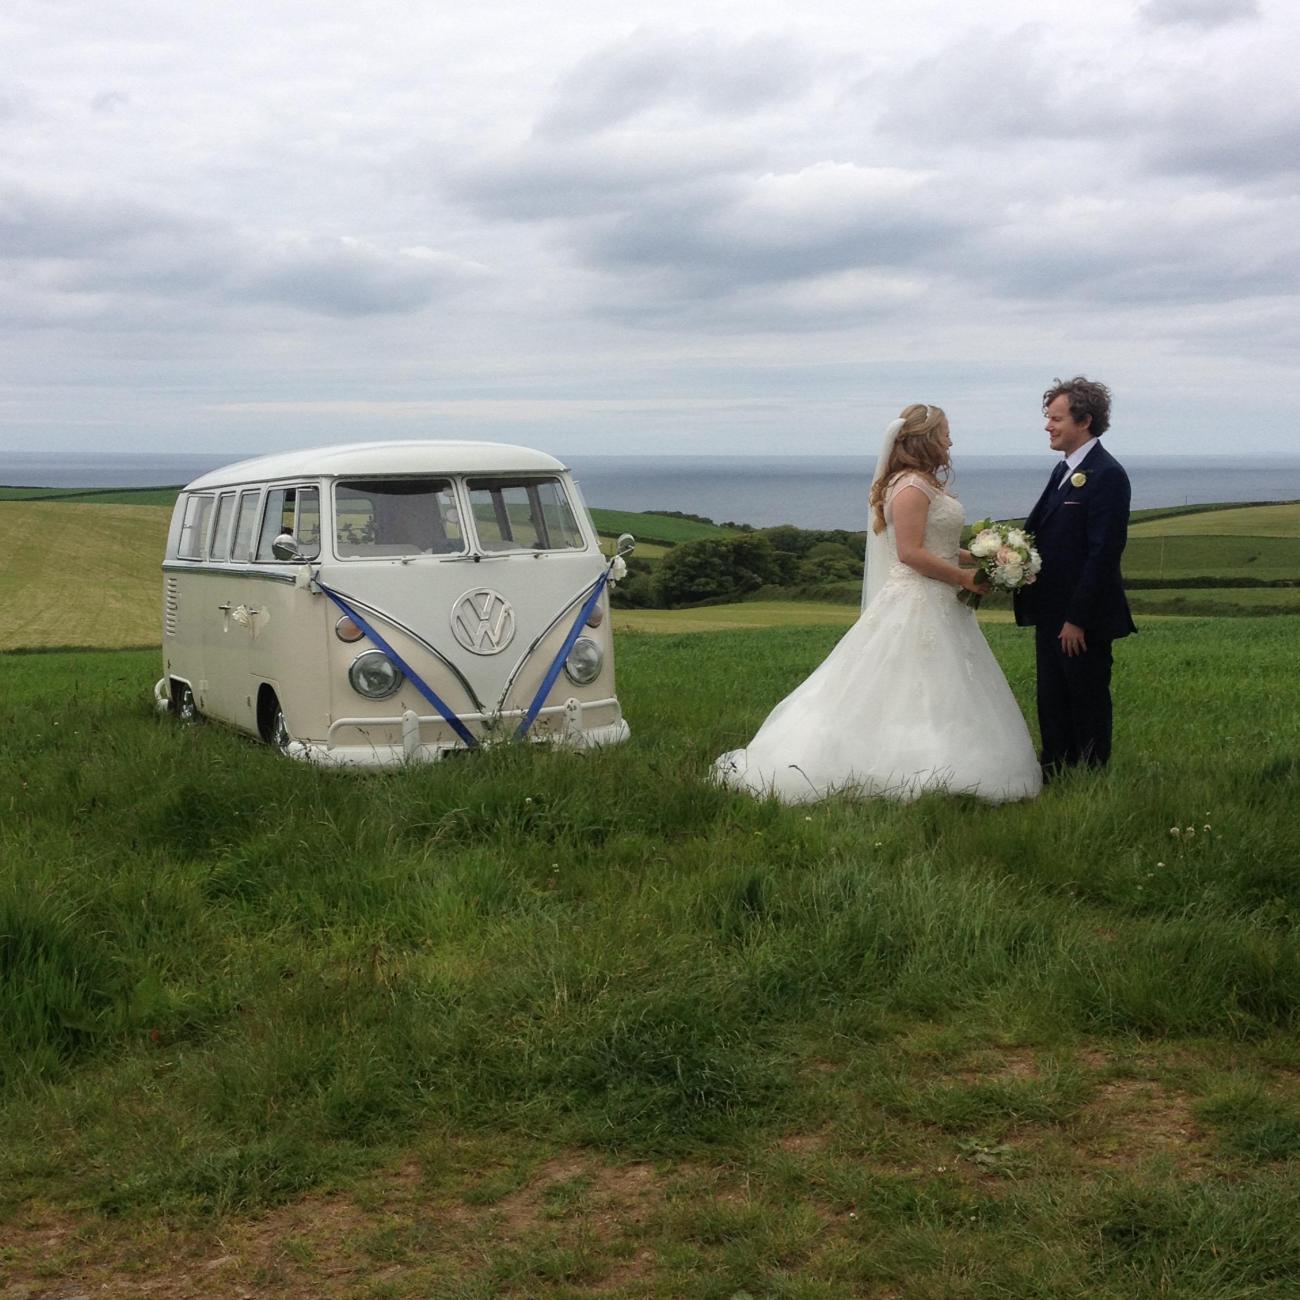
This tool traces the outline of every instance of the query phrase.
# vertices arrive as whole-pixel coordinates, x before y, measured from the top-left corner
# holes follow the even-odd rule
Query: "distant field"
[[[728,531],[715,525],[672,516],[592,508],[591,513],[597,529],[601,534],[615,536],[625,531],[639,539],[671,544],[701,538],[727,535]]]
[[[1162,536],[1238,536],[1300,538],[1300,502],[1248,506],[1183,513],[1133,522],[1130,528],[1130,538]]]
[[[1220,577],[1270,579],[1300,579],[1300,536],[1271,535],[1255,536],[1234,535],[1216,536],[1195,533],[1154,535],[1144,532],[1131,536],[1124,556],[1124,574],[1129,577],[1156,578]],[[1171,526],[1180,521],[1170,519],[1164,526]]]
[[[800,626],[848,626],[857,618],[858,610],[856,606],[805,601],[756,601],[733,604],[674,610],[654,609],[616,610],[613,617],[614,631],[663,633],[708,632],[743,629]]]
[[[12,501],[0,503],[0,648],[71,646],[110,647],[157,644],[160,638],[161,563],[171,510],[158,506],[95,505]]]
[[[1204,588],[1145,588],[1128,591],[1128,600],[1135,614],[1170,614],[1203,616],[1253,614],[1300,613],[1300,587],[1208,587]]]
[[[111,648],[159,642],[160,566],[173,493],[170,489],[97,493],[73,501],[38,495],[55,489],[8,489],[0,490],[0,650],[76,646]],[[1250,578],[1265,580],[1300,578],[1300,505],[1264,505],[1173,516],[1134,525],[1125,560],[1126,576],[1145,579]],[[626,630],[668,632],[792,626],[847,626],[856,615],[856,583],[844,584],[844,603],[778,600],[687,610],[623,610],[616,613],[616,626]],[[1260,613],[1300,609],[1300,588],[1143,589],[1132,593],[1134,608],[1147,615]],[[721,534],[721,529],[671,517],[598,510],[593,512],[602,535],[630,531],[640,539],[674,533],[676,541]],[[1009,603],[997,599],[980,616],[993,623],[1010,619]],[[652,559],[664,554],[666,544],[640,540],[636,555]],[[1194,530],[1214,526],[1242,531],[1213,536]],[[1255,521],[1258,535],[1244,533]]]
[[[0,486],[0,502],[39,500],[53,502],[117,505],[172,506],[178,494],[178,487],[98,489],[93,488],[20,487]]]

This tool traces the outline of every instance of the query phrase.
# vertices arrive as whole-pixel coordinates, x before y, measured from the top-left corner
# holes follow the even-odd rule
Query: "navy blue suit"
[[[1136,631],[1122,585],[1121,558],[1126,543],[1131,491],[1125,469],[1097,442],[1072,474],[1084,476],[1084,484],[1045,489],[1025,521],[1043,561],[1037,582],[1014,595],[1016,624],[1036,627],[1037,697],[1044,775],[1049,778],[1063,767],[1081,764],[1103,766],[1110,758],[1112,722],[1110,687],[1113,641]],[[1078,656],[1066,656],[1057,638],[1066,621],[1084,629],[1087,650]]]

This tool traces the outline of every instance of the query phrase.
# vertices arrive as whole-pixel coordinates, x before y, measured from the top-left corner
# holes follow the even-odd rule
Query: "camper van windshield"
[[[465,553],[465,544],[451,483],[448,479],[419,479],[342,480],[335,485],[336,554],[341,558],[361,558],[421,554],[447,555]]]
[[[471,478],[467,484],[477,538],[482,551],[585,549],[585,542],[560,480],[553,478],[516,478]]]

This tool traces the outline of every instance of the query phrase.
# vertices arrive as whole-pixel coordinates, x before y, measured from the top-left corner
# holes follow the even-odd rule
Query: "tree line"
[[[736,534],[678,543],[658,562],[631,556],[628,575],[615,590],[612,603],[625,608],[648,607],[670,608],[735,600],[768,587],[798,591],[861,581],[866,535],[842,530],[807,530],[786,524],[764,529],[745,528]]]

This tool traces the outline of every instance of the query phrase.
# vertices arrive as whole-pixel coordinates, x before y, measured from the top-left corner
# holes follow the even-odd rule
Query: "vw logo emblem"
[[[480,588],[464,593],[453,605],[451,613],[451,629],[458,643],[473,654],[490,655],[499,653],[509,645],[515,632],[515,620],[513,608],[500,593],[487,588]]]

